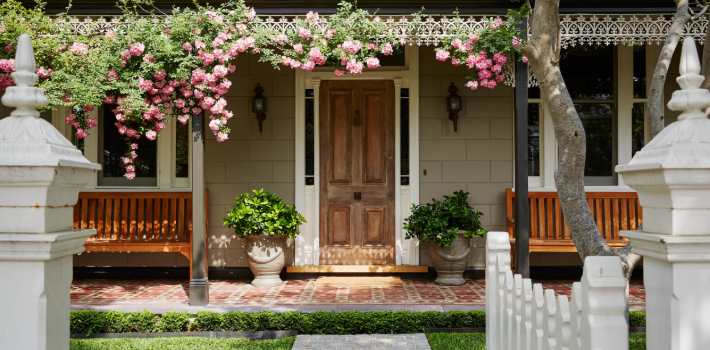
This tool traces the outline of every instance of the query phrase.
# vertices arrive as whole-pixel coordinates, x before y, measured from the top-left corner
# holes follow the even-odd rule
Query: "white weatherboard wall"
[[[459,190],[469,191],[471,204],[483,213],[482,224],[491,231],[505,230],[505,209],[504,202],[505,188],[512,187],[513,165],[513,145],[514,91],[512,87],[500,86],[494,89],[481,89],[473,92],[465,88],[465,69],[435,60],[433,49],[420,47],[420,201],[425,202]],[[458,132],[454,132],[446,107],[446,98],[450,82],[455,83],[463,100],[463,106],[458,123]],[[477,247],[471,255],[469,266],[483,267],[483,241],[474,242]],[[422,248],[420,264],[425,265],[430,262],[427,251]]]
[[[626,291],[627,283],[623,275],[621,262],[618,257],[589,257],[585,260],[582,280],[573,284],[571,299],[564,295],[556,295],[554,291],[549,289],[544,290],[542,285],[513,274],[510,268],[510,240],[507,232],[489,232],[487,236],[486,251],[486,350],[559,349],[602,350],[621,350],[628,349],[628,325],[626,317]]]
[[[710,288],[710,121],[705,113],[710,104],[710,90],[699,88],[703,80],[698,53],[692,38],[685,38],[680,61],[680,75],[676,79],[681,89],[674,92],[668,105],[671,110],[681,112],[677,120],[666,127],[625,165],[617,166],[617,172],[622,175],[625,183],[637,191],[644,214],[643,230],[623,233],[630,241],[632,251],[643,256],[644,270],[644,284],[646,291],[646,350],[698,350],[710,348],[710,296],[708,292]]]
[[[80,189],[90,183],[99,166],[90,162],[48,122],[41,118],[36,108],[48,104],[43,90],[32,87],[37,81],[34,55],[29,35],[23,34],[18,41],[16,59],[16,72],[12,74],[17,85],[7,89],[2,99],[3,105],[16,108],[9,117],[0,120],[0,274],[5,282],[0,289],[0,349],[44,350],[49,349],[63,350],[69,348],[69,291],[72,278],[72,255],[82,251],[85,239],[96,232],[92,230],[72,230],[72,211]]]

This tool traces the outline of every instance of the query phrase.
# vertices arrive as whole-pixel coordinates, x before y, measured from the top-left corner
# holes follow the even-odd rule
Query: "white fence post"
[[[691,350],[710,349],[710,259],[710,121],[705,113],[710,105],[710,91],[700,86],[705,78],[701,74],[701,63],[693,38],[684,38],[677,81],[680,89],[673,92],[667,108],[681,112],[677,120],[667,126],[626,164],[617,167],[617,172],[622,176],[625,183],[636,190],[643,210],[643,226],[641,230],[621,233],[629,239],[633,252],[643,256],[644,274],[644,285],[646,293],[646,350]]]
[[[89,162],[60,132],[42,118],[36,108],[48,104],[44,91],[33,86],[37,81],[35,60],[30,37],[24,33],[18,39],[15,64],[16,70],[12,75],[16,85],[7,88],[2,99],[3,105],[16,108],[10,115],[0,120],[0,274],[4,283],[0,286],[0,349],[45,350],[64,350],[69,348],[69,322],[70,286],[72,278],[72,255],[83,251],[85,239],[95,233],[95,230],[72,230],[72,211],[80,189],[89,184],[100,166]]]
[[[595,350],[602,350],[615,349],[621,350],[628,349],[628,325],[626,317],[626,290],[627,282],[623,274],[621,262],[618,257],[610,256],[606,257],[586,257],[584,264],[584,270],[582,280],[582,287],[584,291],[582,325],[582,332],[584,349]]]
[[[490,232],[487,240],[486,297],[486,327],[487,349],[494,350],[623,350],[628,349],[628,327],[626,319],[626,281],[622,273],[620,259],[616,257],[591,257],[586,259],[582,281],[573,283],[571,300],[566,296],[557,294],[551,289],[544,290],[542,285],[513,274],[510,268],[510,256],[508,234],[503,232]]]
[[[500,303],[498,297],[498,270],[499,266],[504,270],[510,268],[510,244],[507,232],[488,232],[486,239],[486,292],[485,296],[486,304],[486,348],[489,350],[500,350],[502,349],[497,341],[498,339],[497,326],[499,322],[499,314],[496,309]],[[505,258],[507,255],[507,262]]]

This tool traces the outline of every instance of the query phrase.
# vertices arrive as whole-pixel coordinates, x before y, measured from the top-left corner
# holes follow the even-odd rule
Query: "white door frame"
[[[411,204],[419,202],[419,80],[418,47],[408,45],[405,49],[405,66],[394,68],[385,67],[375,71],[366,71],[356,76],[335,77],[331,70],[320,70],[309,72],[297,70],[295,76],[295,192],[295,206],[306,218],[307,222],[301,226],[301,233],[295,241],[295,266],[319,265],[319,251],[320,247],[319,236],[319,193],[320,189],[319,158],[319,89],[321,80],[390,80],[394,81],[395,110],[395,265],[419,265],[419,246],[415,239],[407,240],[402,228],[403,220],[409,213]],[[305,185],[305,89],[314,89],[314,185]],[[400,115],[400,97],[402,88],[409,88],[409,185],[405,186],[401,185]]]

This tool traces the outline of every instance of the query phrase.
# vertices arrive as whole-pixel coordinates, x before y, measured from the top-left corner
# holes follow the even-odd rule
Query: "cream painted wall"
[[[237,195],[255,188],[262,188],[276,193],[292,204],[294,200],[294,133],[295,124],[294,91],[294,71],[289,69],[278,71],[273,69],[270,65],[257,62],[255,55],[241,58],[236,73],[232,79],[233,85],[227,98],[228,104],[237,117],[230,122],[232,133],[228,142],[218,144],[210,134],[207,138],[205,167],[207,187],[209,194],[209,266],[246,266],[242,240],[233,238],[233,232],[222,226],[223,218]],[[259,133],[257,117],[251,111],[251,98],[254,94],[253,90],[257,83],[262,85],[267,101],[267,117],[263,125],[263,132]]]
[[[512,186],[513,164],[513,125],[514,109],[512,88],[503,86],[490,90],[484,89],[472,92],[464,87],[464,70],[435,61],[432,48],[421,48],[420,53],[420,194],[420,201],[424,202],[458,190],[467,190],[470,194],[471,204],[483,213],[482,223],[489,230],[505,230],[504,190]],[[449,121],[445,103],[450,82],[455,82],[463,99],[463,108],[459,119],[458,132],[454,132],[453,124]],[[479,247],[471,257],[470,266],[483,267],[483,250]],[[424,248],[421,252],[421,264],[426,264],[430,261]]]

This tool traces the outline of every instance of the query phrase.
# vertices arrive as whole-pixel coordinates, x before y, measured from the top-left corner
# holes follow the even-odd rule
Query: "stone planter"
[[[428,247],[433,267],[436,269],[437,274],[436,283],[443,285],[461,285],[465,283],[463,276],[466,267],[469,254],[471,251],[471,239],[466,238],[461,231],[450,247],[441,247],[435,243],[428,243]]]
[[[249,268],[255,277],[251,284],[256,287],[261,288],[266,288],[280,285],[283,281],[280,278],[280,274],[285,264],[285,258],[284,249],[286,241],[286,237],[276,236],[257,235],[259,236],[248,236],[246,239],[246,252],[248,259]]]

